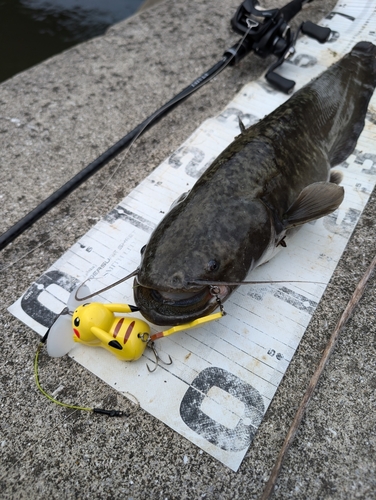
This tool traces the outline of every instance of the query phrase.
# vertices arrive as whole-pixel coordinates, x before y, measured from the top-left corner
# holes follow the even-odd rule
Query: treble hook
[[[166,365],[170,365],[172,364],[172,360],[170,355],[168,355],[169,359],[169,362],[166,362],[162,360],[159,356],[157,352],[153,341],[149,341],[148,343],[148,347],[153,351],[155,358],[155,367],[152,369],[151,370],[148,364],[146,365],[149,372],[151,373],[155,371],[157,369],[159,362],[161,362]]]

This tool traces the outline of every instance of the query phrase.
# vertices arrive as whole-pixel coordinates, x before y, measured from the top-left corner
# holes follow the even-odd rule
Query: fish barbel
[[[243,282],[251,270],[270,259],[284,244],[284,239],[299,226],[333,212],[343,200],[344,190],[338,185],[341,177],[330,169],[342,162],[353,152],[363,127],[369,101],[376,85],[376,46],[368,42],[360,42],[353,47],[352,51],[318,77],[298,91],[287,101],[259,122],[246,130],[241,124],[241,133],[214,161],[188,193],[180,197],[156,228],[142,251],[141,260],[134,282],[134,298],[143,315],[153,323],[163,325],[178,325],[209,314]]]

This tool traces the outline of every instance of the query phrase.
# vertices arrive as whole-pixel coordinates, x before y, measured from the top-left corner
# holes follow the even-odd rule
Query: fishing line
[[[293,0],[279,9],[258,9],[257,0],[246,0],[240,5],[231,21],[234,31],[242,35],[242,39],[236,44],[225,51],[221,60],[208,70],[182,91],[116,143],[76,175],[0,236],[0,250],[4,248],[12,241],[91,176],[136,140],[152,123],[156,123],[179,103],[216,76],[231,63],[235,64],[252,51],[260,57],[265,58],[270,55],[276,55],[278,60],[270,68],[264,76],[270,83],[284,92],[289,93],[295,85],[295,81],[289,80],[274,72],[294,51],[294,45],[297,37],[294,36],[288,23],[305,5],[314,0]],[[326,42],[332,31],[328,28],[324,28],[307,21],[301,25],[297,33],[302,32],[322,43]],[[4,268],[6,269],[31,253],[27,252],[24,256]],[[34,248],[39,248],[51,239],[49,238]],[[112,176],[102,189],[107,185]]]
[[[198,280],[187,281],[187,285],[196,285],[219,286],[238,286],[242,285],[265,284],[300,283],[311,284],[328,285],[324,282],[303,280],[287,280],[255,281],[224,281]],[[79,291],[86,283],[92,279],[90,277],[78,286],[75,295],[75,299],[79,301],[87,300],[109,290],[133,277],[137,276],[139,269],[138,267],[136,270],[124,277],[113,283],[90,294],[83,297],[78,296]],[[136,284],[132,287],[134,288],[142,285]]]
[[[75,293],[75,299],[79,301],[82,301],[87,300],[104,292],[109,290],[127,280],[137,275],[139,270],[139,268],[136,269],[136,270],[126,276],[111,284],[97,291],[83,297],[78,297],[79,290],[89,281],[93,279],[94,278],[87,278],[84,282],[80,284]]]
[[[314,281],[288,280],[282,280],[260,281],[222,281],[200,280],[195,280],[193,281],[189,281],[187,285],[200,285],[227,286],[225,285],[232,286],[236,286],[254,284],[271,284],[292,283],[301,283],[318,284],[325,285],[328,283]]]
[[[220,74],[231,62],[236,56],[244,41],[253,27],[249,26],[246,32],[234,48],[229,49],[218,63],[164,105],[138,126],[90,164],[84,170],[89,169],[91,165],[97,162],[104,156],[111,153],[111,150],[119,148],[119,143],[127,141],[128,136],[132,136],[131,142],[126,144],[128,148],[125,155],[103,185],[92,198],[93,201],[102,196],[104,191],[122,166],[133,145],[150,124],[154,121],[158,121],[162,118],[165,111],[171,110],[180,102],[186,99],[193,93]],[[32,214],[38,211],[39,207],[54,197],[59,198],[59,192],[65,188],[69,183],[74,184],[74,179],[79,177],[83,179],[80,184],[88,179],[89,175],[82,171],[69,181],[59,190],[54,192],[51,196],[3,234],[0,237],[0,251],[2,250],[34,222],[43,216],[47,212],[41,209],[34,219]],[[16,260],[2,268],[1,271],[5,271],[15,265],[38,249],[42,247],[53,239],[52,235]],[[79,218],[92,204],[83,208],[69,221],[58,230],[61,231],[65,229]],[[23,221],[31,215],[32,222],[28,223],[24,230],[18,231],[16,226],[23,226]],[[64,197],[68,196],[73,189],[69,190],[67,189]],[[55,201],[52,209],[59,201]]]
[[[39,343],[37,347],[36,352],[34,358],[34,376],[37,387],[42,394],[48,399],[52,402],[60,406],[76,410],[85,411],[106,415],[113,417],[120,417],[124,416],[124,412],[117,410],[110,410],[98,408],[94,408],[77,405],[74,405],[69,403],[65,403],[56,399],[43,388],[40,383],[38,366],[39,362],[39,355],[42,349],[46,343],[50,332],[51,327],[50,327]],[[68,308],[64,308],[64,309],[56,318],[54,324],[58,319],[59,317],[65,314],[69,314]]]
[[[45,390],[43,388],[40,383],[38,367],[39,357],[40,352],[44,345],[44,343],[40,342],[37,348],[36,353],[34,359],[34,374],[35,380],[37,387],[42,394],[48,399],[52,402],[60,406],[71,409],[90,412],[109,416],[110,417],[121,417],[125,415],[123,411],[115,410],[110,410],[98,408],[94,408],[75,405],[68,403],[63,402],[56,399]]]
[[[38,388],[43,395],[51,401],[58,405],[69,408],[78,410],[89,411],[93,411],[93,408],[78,406],[62,402],[56,399],[51,395],[46,392],[42,387],[40,383],[39,376],[38,368],[39,354],[45,343],[40,342],[37,348],[36,353],[34,359],[34,371],[35,381]]]
[[[125,159],[135,141],[151,124],[155,123],[182,101],[209,81],[213,79],[231,63],[235,64],[252,51],[259,56],[264,58],[268,55],[276,55],[278,59],[269,69],[265,76],[269,82],[286,92],[290,91],[296,82],[286,79],[274,73],[274,69],[281,65],[286,58],[294,52],[294,45],[297,37],[292,36],[290,27],[287,23],[301,10],[304,5],[313,0],[293,0],[280,9],[258,10],[256,0],[250,0],[242,3],[231,20],[232,28],[243,36],[239,42],[224,52],[222,59],[148,118],[106,151],[48,198],[7,231],[0,236],[0,250],[6,246],[99,169],[105,165],[128,146],[126,154],[98,192],[95,198],[99,198],[122,166]],[[329,28],[323,28],[308,21],[298,29],[322,43],[326,40],[331,32]],[[36,250],[44,246],[53,239],[51,236],[14,261],[3,267],[2,272],[17,264]],[[84,207],[73,218],[60,228],[60,232],[76,221],[92,204],[92,200],[90,206]]]
[[[364,293],[368,282],[376,267],[376,255],[358,283],[355,289],[327,343],[320,361],[314,373],[311,378],[305,393],[297,410],[295,415],[273,468],[271,472],[260,500],[267,500],[271,497],[283,463],[296,434],[308,406],[311,400],[320,378],[333,352],[341,332],[353,313]]]
[[[225,52],[221,60],[209,70],[153,114],[94,161],[67,183],[59,190],[54,193],[38,207],[26,216],[30,216],[27,227],[31,225],[33,221],[39,219],[47,210],[45,206],[51,198],[53,203],[50,208],[60,201],[61,190],[63,190],[66,196],[78,185],[88,178],[88,170],[94,173],[106,156],[106,163],[112,159],[128,145],[128,149],[125,155],[91,201],[91,205],[84,207],[69,221],[61,226],[60,231],[75,222],[92,204],[93,200],[102,196],[105,190],[123,165],[126,158],[135,142],[151,123],[159,120],[167,110],[171,110],[179,102],[183,100],[221,73],[232,61],[236,62],[252,50],[256,50],[256,43],[262,40],[269,32],[275,34],[277,25],[273,25],[272,21],[282,22],[283,16],[287,22],[299,11],[306,2],[294,0],[282,8],[266,11],[259,11],[259,15],[264,16],[264,23],[260,24],[261,29],[258,34],[249,12],[254,8],[251,4],[250,11],[246,11],[246,17],[242,21],[241,29],[242,37],[240,41]],[[14,234],[6,235],[9,231],[0,237],[0,248],[4,248],[6,244],[13,240],[22,232],[18,226],[23,223],[25,218],[9,230]],[[4,267],[1,271],[5,271],[17,264],[36,250],[44,246],[53,239],[51,236],[17,259]],[[119,280],[117,284],[137,274],[137,270],[126,277]],[[267,50],[276,55],[273,51],[264,44],[263,47],[264,55]],[[253,35],[254,39],[248,38],[252,29],[254,29]],[[101,290],[103,291],[113,288],[114,284]],[[283,35],[279,40],[287,43],[288,39],[284,40]],[[35,210],[39,214],[33,220]],[[244,8],[243,3],[236,15]],[[89,298],[101,292],[97,292],[87,297]]]
[[[35,451],[36,445],[40,443],[42,436],[45,440],[56,430],[63,430],[62,423],[71,418],[78,411],[86,409],[86,407],[79,407],[75,409],[74,405],[62,405],[61,402],[56,400],[52,397],[52,401],[60,405],[61,406],[65,406],[73,410],[67,415],[52,428],[48,426],[43,426],[43,430],[47,430],[43,436],[41,435],[41,431],[39,432],[35,442],[33,443],[28,443],[28,449],[18,458],[16,462],[12,463],[8,469],[0,476],[0,480],[3,480],[4,478],[11,469],[17,467],[18,465],[25,457],[30,451]],[[138,407],[140,407],[140,404],[137,398],[132,394],[127,391],[120,392],[124,395],[129,395],[128,399],[133,398],[135,401],[130,401]],[[35,361],[37,364],[37,371],[33,374],[38,373],[38,357],[42,346],[38,346],[39,351],[36,355],[34,361],[34,368],[35,366]],[[42,390],[42,393],[49,399],[51,399],[49,394],[45,391]],[[103,413],[97,410],[92,409],[88,408],[88,411],[91,410],[95,413]],[[131,413],[127,412],[124,416],[129,417]]]

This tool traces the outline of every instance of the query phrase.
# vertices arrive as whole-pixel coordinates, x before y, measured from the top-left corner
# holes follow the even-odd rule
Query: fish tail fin
[[[357,141],[364,127],[365,119],[369,102],[376,86],[376,46],[370,42],[363,41],[356,44],[350,53],[337,64],[343,65],[346,70],[350,69],[351,80],[349,83],[350,88],[348,92],[355,92],[359,95],[356,107],[349,104],[344,112],[344,124],[340,135],[334,143],[329,154],[329,160],[332,167],[336,166],[346,160],[349,155],[354,151]]]

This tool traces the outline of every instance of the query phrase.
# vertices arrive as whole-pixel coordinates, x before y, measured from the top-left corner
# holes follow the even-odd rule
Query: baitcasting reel
[[[311,2],[313,0],[294,0],[280,9],[260,10],[257,0],[245,0],[237,10],[231,21],[232,26],[235,31],[243,36],[248,32],[239,49],[237,44],[226,51],[225,55],[229,53],[235,55],[229,65],[234,65],[251,51],[263,58],[273,55],[278,57],[277,61],[271,65],[266,74],[266,79],[274,86],[286,93],[291,92],[296,82],[283,77],[274,71],[278,67],[295,52],[294,46],[300,31],[321,43],[325,43],[331,35],[331,30],[317,25],[309,21],[303,22],[295,33],[291,29],[288,23],[302,8],[304,4]]]

